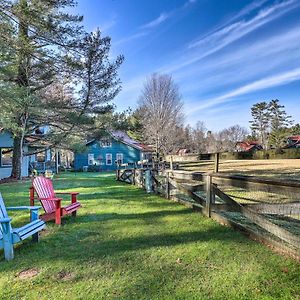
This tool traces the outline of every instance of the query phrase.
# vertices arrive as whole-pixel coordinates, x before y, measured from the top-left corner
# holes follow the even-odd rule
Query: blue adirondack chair
[[[13,245],[24,240],[29,237],[32,236],[34,242],[38,242],[38,232],[45,227],[45,222],[38,218],[38,212],[39,206],[29,206],[9,207],[5,207],[3,199],[0,192],[0,249],[4,249],[4,255],[6,260],[12,260],[14,257],[13,249]],[[30,210],[30,223],[27,224],[19,228],[12,228],[11,224],[11,220],[8,216],[7,211],[10,210]]]

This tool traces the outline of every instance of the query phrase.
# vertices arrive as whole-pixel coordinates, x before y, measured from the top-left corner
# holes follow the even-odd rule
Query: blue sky
[[[300,0],[171,0],[78,0],[78,5],[73,11],[84,15],[84,24],[87,30],[92,31],[99,27],[103,34],[112,37],[112,57],[122,53],[125,57],[125,61],[120,70],[123,89],[115,100],[118,110],[123,110],[129,107],[135,108],[144,82],[152,73],[157,72],[170,74],[178,85],[184,102],[185,122],[193,125],[198,121],[203,121],[209,129],[218,130],[236,124],[248,127],[250,118],[250,108],[255,102],[278,98],[296,122],[300,121]]]

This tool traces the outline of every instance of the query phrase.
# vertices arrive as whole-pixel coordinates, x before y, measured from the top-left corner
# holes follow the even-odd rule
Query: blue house
[[[97,140],[97,138],[86,143],[87,150],[83,153],[75,153],[74,162],[74,169],[84,171],[90,170],[97,171],[111,171],[116,170],[118,164],[133,163],[146,159],[150,159],[152,155],[151,148],[132,139],[125,133],[121,131],[116,131],[111,133],[108,137]]]

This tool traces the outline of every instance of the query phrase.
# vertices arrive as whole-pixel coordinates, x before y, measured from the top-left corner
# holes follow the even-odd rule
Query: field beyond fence
[[[292,180],[300,180],[300,159],[289,159],[267,160],[225,160],[220,158],[218,166],[218,172],[223,173],[234,175],[247,175],[268,178],[276,178]],[[215,170],[215,164],[214,160],[204,160],[200,161],[196,161],[174,162],[174,166],[178,165],[178,169],[183,170],[189,171],[212,172]]]

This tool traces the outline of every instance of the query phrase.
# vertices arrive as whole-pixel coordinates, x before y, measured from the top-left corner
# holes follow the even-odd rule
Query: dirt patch
[[[71,280],[76,276],[70,272],[65,271],[61,271],[57,274],[56,278],[61,281],[69,281]]]
[[[39,233],[39,237],[43,237],[47,236],[52,232],[50,230],[46,229],[42,229]]]
[[[27,269],[22,271],[18,274],[18,278],[23,280],[24,279],[29,279],[34,277],[38,275],[39,273],[39,271],[38,270],[34,268],[29,268],[31,269]]]

